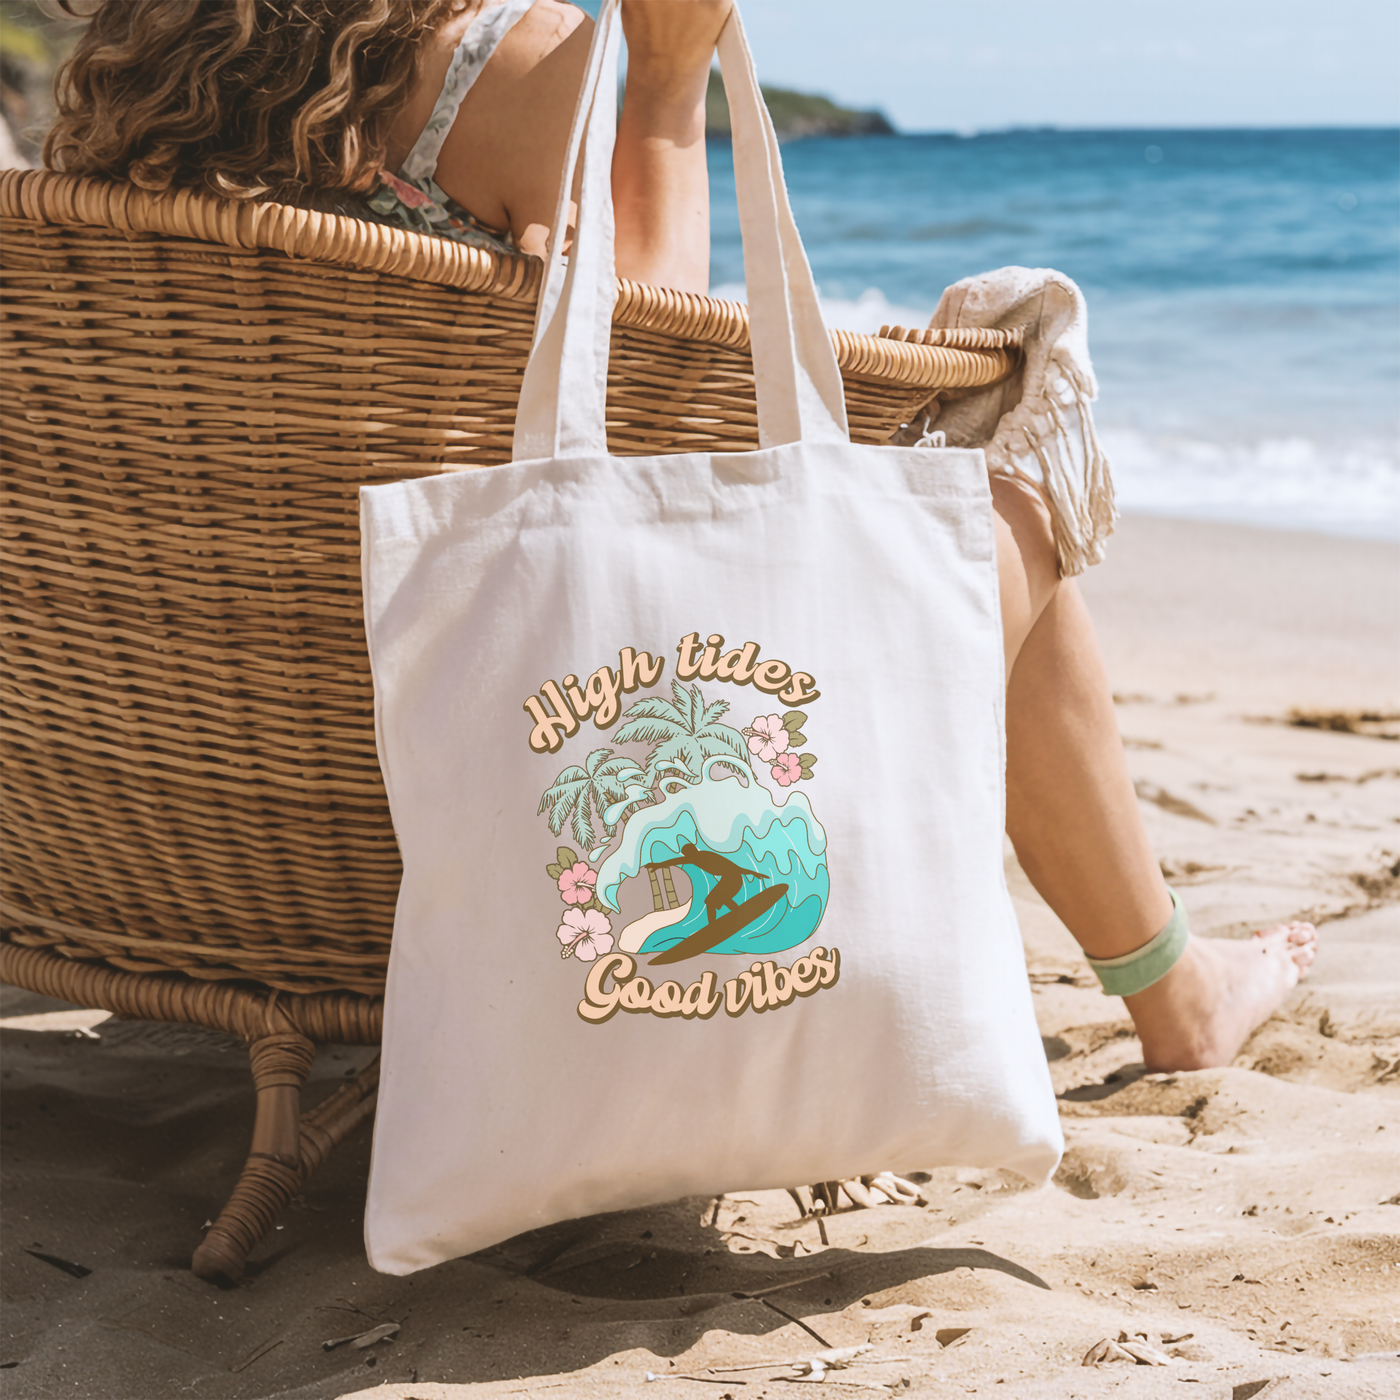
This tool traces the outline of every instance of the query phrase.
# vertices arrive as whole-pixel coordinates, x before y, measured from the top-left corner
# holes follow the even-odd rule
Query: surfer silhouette
[[[767,882],[772,877],[739,866],[719,853],[700,849],[692,843],[684,843],[678,857],[669,861],[650,863],[646,868],[654,870],[681,865],[692,865],[716,878],[717,883],[705,898],[708,920],[706,925],[672,948],[651,959],[652,964],[672,963],[703,953],[758,919],[787,894],[788,886],[783,883],[776,884],[747,900],[737,900],[746,874]],[[727,904],[730,913],[720,913]]]
[[[740,902],[734,897],[741,891],[744,875],[752,875],[766,882],[770,878],[762,873],[744,869],[720,854],[709,851],[702,851],[692,843],[684,843],[677,859],[649,864],[647,869],[659,869],[688,864],[693,865],[716,877],[718,882],[705,899],[709,922],[713,923],[726,904],[734,911],[738,910]]]

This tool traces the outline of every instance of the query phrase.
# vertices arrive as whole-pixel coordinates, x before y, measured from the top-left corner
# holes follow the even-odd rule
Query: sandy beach
[[[558,1225],[405,1280],[377,1275],[365,1263],[360,1234],[370,1135],[363,1128],[335,1154],[262,1245],[241,1285],[220,1291],[188,1273],[189,1254],[237,1176],[253,1118],[245,1054],[233,1040],[200,1030],[109,1019],[10,988],[3,989],[4,1312],[0,1391],[5,1397],[426,1400],[498,1395],[773,1400],[817,1379],[819,1354],[836,1349],[824,1392],[840,1396],[1189,1397],[1229,1400],[1400,1396],[1400,637],[1400,545],[1130,517],[1083,586],[1101,629],[1129,763],[1160,857],[1198,932],[1236,938],[1265,921],[1310,917],[1321,929],[1315,971],[1227,1069],[1149,1076],[1121,1002],[1102,996],[1071,938],[1006,857],[1068,1148],[1055,1184],[1039,1192],[997,1172],[937,1170],[921,1184],[927,1205],[840,1211],[820,1228],[781,1191],[744,1192]],[[325,1095],[370,1052],[323,1050],[306,1101]],[[392,1322],[395,1335],[363,1347],[322,1345]],[[1113,1360],[1080,1364],[1099,1342]]]

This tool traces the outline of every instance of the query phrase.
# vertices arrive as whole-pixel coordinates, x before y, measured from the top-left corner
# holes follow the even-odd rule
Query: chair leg
[[[315,1061],[315,1044],[294,1030],[266,1035],[253,1041],[248,1049],[257,1097],[255,1124],[248,1160],[229,1200],[194,1255],[192,1268],[198,1276],[212,1280],[235,1280],[241,1275],[247,1256],[302,1184],[300,1128],[300,1091]]]
[[[302,1117],[300,1127],[300,1144],[303,1184],[318,1169],[333,1148],[356,1127],[372,1115],[376,1106],[380,1069],[380,1057],[377,1053],[373,1060],[356,1076],[344,1084],[313,1110]]]
[[[278,1033],[253,1042],[250,1051],[258,1100],[252,1146],[247,1163],[225,1208],[194,1255],[192,1267],[197,1276],[213,1281],[233,1281],[241,1275],[249,1253],[269,1230],[275,1219],[321,1165],[334,1147],[375,1111],[380,1065],[379,1056],[306,1115],[298,1115],[300,1088],[309,1072],[316,1052],[312,1043],[299,1035]]]

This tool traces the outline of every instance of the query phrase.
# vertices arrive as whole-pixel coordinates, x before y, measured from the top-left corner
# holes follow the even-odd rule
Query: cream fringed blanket
[[[1118,519],[1109,464],[1098,442],[1089,405],[1098,392],[1088,350],[1086,302],[1075,282],[1054,270],[1007,267],[958,282],[944,291],[930,327],[1023,328],[1025,356],[1021,369],[1007,380],[942,405],[935,424],[949,446],[983,447],[989,471],[1030,481],[1040,488],[1050,507],[1062,576],[1074,576],[1104,558],[1104,543]],[[932,414],[919,414],[909,434],[935,426]]]

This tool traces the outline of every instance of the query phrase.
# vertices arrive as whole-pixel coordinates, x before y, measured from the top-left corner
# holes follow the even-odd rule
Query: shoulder
[[[463,99],[439,158],[437,180],[443,190],[490,227],[511,227],[519,245],[532,253],[542,250],[542,236],[532,225],[546,231],[554,219],[560,175],[573,114],[593,32],[593,22],[580,8],[557,0],[537,0],[504,37]]]
[[[536,0],[505,36],[491,61],[505,77],[518,77],[533,69],[581,29],[579,40],[590,41],[594,21],[576,5],[557,0]]]

